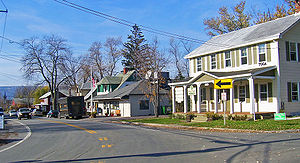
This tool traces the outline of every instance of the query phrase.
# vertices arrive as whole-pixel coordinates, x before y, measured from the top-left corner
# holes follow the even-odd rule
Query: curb
[[[156,128],[169,128],[173,129],[192,130],[206,131],[217,132],[235,132],[240,133],[238,132],[249,133],[299,133],[300,131],[300,129],[291,130],[287,130],[269,131],[256,130],[238,129],[232,129],[220,128],[202,127],[183,126],[179,125],[167,125],[163,124],[145,123],[135,122],[117,121],[104,121],[107,123],[112,123],[128,125],[143,126],[151,127]]]

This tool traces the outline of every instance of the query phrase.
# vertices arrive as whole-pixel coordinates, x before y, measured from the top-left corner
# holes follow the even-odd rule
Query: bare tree
[[[66,76],[62,74],[60,67],[63,67],[68,57],[71,53],[64,39],[54,35],[49,36],[45,36],[42,40],[35,37],[28,39],[23,40],[21,44],[26,54],[22,59],[23,67],[20,69],[24,72],[27,79],[33,79],[38,80],[40,84],[45,83],[49,86],[49,89],[51,93],[52,103],[53,110],[57,110],[57,106],[58,90],[59,85],[70,76]]]
[[[107,59],[108,63],[107,64],[107,74],[108,76],[112,76],[116,74],[116,65],[117,63],[121,58],[122,57],[120,47],[122,44],[121,37],[116,38],[110,37],[111,38],[107,38],[105,43],[104,45],[106,49]]]
[[[184,42],[177,41],[173,39],[170,39],[169,43],[170,47],[169,50],[169,54],[171,55],[175,62],[175,66],[177,71],[176,79],[182,79],[185,77],[189,76],[189,67],[188,60],[183,58],[185,57],[184,56],[191,52],[192,46],[191,44]]]
[[[102,43],[98,41],[99,42],[93,42],[91,46],[88,51],[89,51],[89,56],[91,60],[92,61],[86,64],[91,65],[93,66],[91,67],[96,67],[96,71],[93,73],[96,74],[98,77],[98,79],[101,79],[105,77],[105,73],[106,65],[104,62],[106,62],[105,59],[104,55],[102,51]]]

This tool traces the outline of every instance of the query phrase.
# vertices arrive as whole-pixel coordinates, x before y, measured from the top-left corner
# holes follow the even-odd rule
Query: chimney
[[[295,5],[296,13],[300,13],[300,0],[295,0]]]

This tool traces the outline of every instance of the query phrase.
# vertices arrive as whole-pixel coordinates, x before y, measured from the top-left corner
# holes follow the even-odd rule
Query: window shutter
[[[205,63],[205,57],[201,57],[202,61],[202,71],[205,71],[205,65],[206,61]]]
[[[246,85],[246,103],[250,103],[250,98],[249,85]]]
[[[203,90],[203,99],[201,100],[206,100],[206,88],[202,88]]]
[[[267,43],[266,45],[267,49],[266,53],[267,53],[266,57],[268,58],[266,58],[267,62],[271,62],[271,47],[270,43]]]
[[[273,101],[273,96],[272,87],[272,83],[268,83],[268,102],[272,103]]]
[[[256,100],[257,104],[259,100],[258,95],[259,91],[258,93],[258,84],[255,84],[254,87],[254,96]]]
[[[290,56],[289,47],[289,43],[290,42],[286,41],[286,60],[289,61],[290,61]]]
[[[300,62],[300,43],[297,44],[298,48],[298,62]]]
[[[287,94],[288,100],[288,102],[292,102],[291,93],[291,82],[288,82],[287,85],[287,92],[288,96]]]
[[[254,64],[257,64],[258,62],[258,55],[257,50],[257,46],[256,44],[253,48]]]
[[[214,89],[212,88],[210,88],[210,100],[214,100]]]
[[[197,68],[198,64],[197,66],[198,62],[197,64],[197,58],[195,58],[194,60],[193,58],[194,64],[193,63],[194,73],[198,72],[197,71]]]
[[[238,89],[237,85],[234,85],[234,102],[237,103],[238,103]]]

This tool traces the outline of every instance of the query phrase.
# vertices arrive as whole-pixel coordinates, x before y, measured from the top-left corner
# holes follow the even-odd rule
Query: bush
[[[178,114],[174,117],[180,119],[185,120],[185,116],[180,114]]]
[[[243,121],[247,120],[248,116],[247,118],[247,115],[234,115],[232,118],[232,120],[239,121]]]
[[[223,119],[223,116],[218,114],[212,113],[208,112],[210,113],[206,113],[208,120],[216,120]]]
[[[230,120],[232,120],[233,115],[232,114],[228,114],[230,115],[227,115],[227,119]]]

